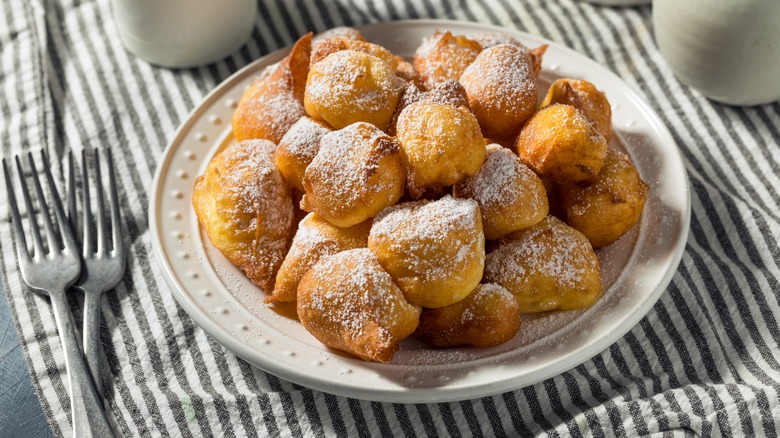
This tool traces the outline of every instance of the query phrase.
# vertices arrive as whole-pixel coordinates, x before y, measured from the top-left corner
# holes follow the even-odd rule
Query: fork
[[[33,207],[21,160],[17,154],[15,158],[18,177],[28,218],[28,224],[33,242],[32,248],[28,248],[27,241],[13,187],[10,169],[4,157],[2,161],[21,274],[24,281],[36,293],[49,297],[53,311],[58,332],[64,351],[72,415],[73,434],[77,437],[91,436],[100,437],[113,435],[86,369],[79,347],[73,320],[71,316],[66,294],[68,287],[76,281],[81,271],[81,263],[75,239],[65,216],[62,203],[57,192],[45,152],[41,151],[44,171],[54,213],[53,219],[45,199],[39,175],[31,152],[27,154],[39,210],[37,214]],[[42,237],[37,216],[43,224],[46,237],[45,243]]]
[[[87,148],[82,150],[81,171],[81,195],[83,219],[81,236],[82,248],[82,269],[80,277],[74,287],[84,293],[83,326],[83,346],[85,359],[99,397],[102,398],[103,388],[100,373],[100,303],[103,293],[115,287],[124,275],[126,259],[120,217],[115,175],[111,150],[106,148],[106,161],[108,172],[108,198],[110,221],[110,230],[105,226],[106,211],[99,150],[95,148],[92,153],[94,172],[93,177],[97,210],[93,216],[91,205]],[[73,152],[69,152],[68,161],[69,178],[68,189],[68,211],[73,229],[77,231],[76,182]],[[111,241],[107,240],[110,231]]]

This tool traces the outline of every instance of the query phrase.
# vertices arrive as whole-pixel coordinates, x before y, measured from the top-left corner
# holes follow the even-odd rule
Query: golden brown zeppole
[[[513,138],[537,108],[537,83],[532,59],[527,49],[507,44],[501,44],[483,50],[465,70],[459,80],[466,91],[471,108],[478,119],[484,135],[493,138]]]
[[[516,142],[516,150],[521,160],[533,170],[559,184],[574,183],[586,183],[592,181],[599,173],[608,147],[604,138],[582,114],[573,106],[561,104],[554,104],[542,108],[533,116],[523,128]]]
[[[275,156],[276,165],[290,186],[301,192],[304,192],[303,181],[305,171],[318,152],[321,138],[333,130],[324,123],[305,116],[299,119],[285,134],[279,143]]]
[[[480,44],[463,35],[453,35],[449,31],[441,32],[436,31],[433,36],[424,40],[415,53],[413,65],[415,69],[427,88],[432,88],[437,82],[447,79],[459,79],[464,70],[473,62],[482,50]]]
[[[479,208],[475,201],[447,196],[435,201],[419,201],[403,203],[386,209],[375,219],[369,235],[368,246],[377,256],[381,265],[388,271],[410,302],[424,307],[433,308],[446,306],[462,300],[480,283],[484,265],[484,238]]]
[[[404,82],[396,76],[393,68],[380,58],[367,53],[351,50],[342,50],[331,54],[310,67],[304,98],[305,112],[315,119],[323,120],[336,129],[340,129],[357,122],[366,122],[372,124],[382,131],[386,130],[394,113],[397,104],[404,87]]]
[[[512,339],[517,333],[521,324],[520,308],[514,296],[498,284],[479,284],[465,299],[447,306],[434,309],[423,309],[418,327],[413,335],[418,339],[437,347],[449,347],[465,345],[480,347],[488,347],[498,345]]]
[[[277,144],[290,127],[305,114],[303,100],[311,49],[311,34],[307,34],[297,41],[289,54],[274,68],[270,68],[242,95],[232,119],[233,135],[236,140],[253,139],[268,139]]]
[[[398,348],[399,342],[413,333],[419,323],[420,307],[410,304],[390,276],[382,267],[373,253],[367,249],[354,249],[326,257],[314,265],[303,277],[297,291],[297,310],[301,323],[314,337],[327,346],[348,352],[366,360],[388,363]]]
[[[601,291],[601,282],[599,261],[588,240],[583,234],[567,225],[553,216],[549,216],[534,226],[511,234],[507,237],[500,240],[487,256],[483,281],[501,285],[514,295],[518,302],[522,313],[530,313],[554,310],[572,310],[590,306],[598,297]]]
[[[399,115],[396,130],[397,138],[405,154],[408,165],[407,189],[413,198],[419,198],[426,189],[450,186],[468,176],[473,176],[481,166],[485,155],[485,147],[478,121],[468,109],[450,105],[420,101],[407,106]]]
[[[412,63],[369,41],[353,28],[342,28],[319,35],[312,50],[310,35],[299,40],[288,57],[262,75],[241,100],[233,121],[235,138],[263,138],[239,141],[218,154],[195,184],[192,201],[201,224],[214,245],[266,292],[266,303],[294,302],[303,326],[325,345],[370,361],[389,362],[403,339],[411,335],[435,347],[498,345],[514,337],[521,325],[521,314],[588,307],[602,294],[599,261],[593,248],[607,245],[624,235],[640,220],[649,188],[626,155],[607,148],[611,129],[611,108],[605,94],[588,82],[564,77],[547,90],[538,90],[537,78],[546,46],[529,49],[514,37],[502,34],[454,35],[444,30],[423,41]],[[537,90],[548,93],[538,110]]]
[[[229,260],[243,270],[251,281],[267,291],[272,291],[274,279],[288,249],[293,230],[293,207],[289,188],[274,163],[274,152],[277,146],[267,140],[245,140],[230,145],[211,160],[204,174],[195,179],[192,202],[200,223],[214,246]]]
[[[315,42],[324,39],[335,38],[339,37],[362,41],[366,41],[365,37],[363,36],[361,32],[354,28],[346,26],[339,26],[327,30],[316,35],[315,35],[313,39]]]
[[[467,177],[453,187],[453,196],[474,199],[479,205],[486,240],[494,240],[512,232],[532,226],[542,220],[548,213],[547,193],[542,182],[536,174],[521,162],[517,156],[508,149],[496,144],[487,145],[487,155],[484,163],[474,177]]]
[[[567,222],[586,236],[594,247],[603,247],[615,241],[635,225],[642,213],[648,193],[648,186],[640,177],[627,155],[612,149],[608,150],[601,169],[592,184],[585,186],[570,184],[561,186],[561,200]]]
[[[368,123],[359,122],[323,136],[320,143],[320,150],[306,170],[303,183],[306,192],[301,202],[301,207],[306,211],[315,212],[338,227],[350,227],[377,215],[383,209],[396,203],[403,194],[406,175],[406,168],[400,147],[394,139]]]
[[[541,103],[541,107],[556,103],[571,105],[581,112],[582,114],[604,138],[607,144],[610,142],[612,134],[612,118],[611,107],[604,93],[598,90],[593,84],[587,81],[563,78],[555,81],[549,88],[545,98]]]
[[[346,228],[340,228],[332,224],[315,213],[309,213],[300,223],[293,239],[292,244],[278,272],[272,295],[266,295],[265,301],[270,302],[274,301],[283,302],[295,301],[299,282],[307,271],[323,257],[335,254],[347,250],[367,247],[367,241],[371,224],[371,220]]]

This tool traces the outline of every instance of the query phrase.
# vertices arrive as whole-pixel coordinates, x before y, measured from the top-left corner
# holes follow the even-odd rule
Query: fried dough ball
[[[414,67],[424,82],[427,88],[431,88],[438,82],[445,79],[451,79],[458,80],[463,72],[476,58],[482,49],[480,44],[462,35],[453,36],[448,30],[443,33],[436,31],[432,37],[424,39],[416,51],[413,61]]]
[[[540,109],[523,128],[516,141],[516,150],[522,161],[538,174],[545,176],[560,184],[585,182],[592,181],[600,171],[607,149],[607,144],[604,138],[579,111],[570,105],[554,104]]]
[[[450,105],[457,107],[462,107],[470,110],[468,103],[468,99],[463,88],[457,80],[446,79],[435,84],[434,87],[427,91],[423,91],[420,87],[411,83],[407,85],[399,101],[388,131],[389,134],[394,135],[397,131],[397,121],[400,114],[405,108],[414,103],[419,102],[434,103]]]
[[[277,144],[290,127],[305,114],[303,103],[304,91],[309,70],[309,60],[311,49],[311,34],[307,34],[296,42],[289,55],[280,62],[271,73],[267,68],[266,73],[256,80],[248,90],[242,95],[232,119],[233,135],[236,140],[255,139],[268,139]]]
[[[593,183],[586,187],[582,187],[572,184],[560,186],[563,207],[565,208],[567,221],[572,227],[583,233],[595,248],[606,246],[615,241],[629,230],[640,219],[648,193],[648,185],[643,181],[627,155],[610,149],[607,153],[601,170]]]
[[[543,107],[555,103],[571,105],[580,111],[585,117],[604,138],[609,144],[612,134],[612,117],[611,106],[604,93],[598,90],[592,83],[583,80],[569,79],[558,79],[549,88],[546,96],[541,105]]]
[[[325,135],[321,138],[319,151],[305,172],[303,183],[306,192],[301,202],[301,206],[304,210],[317,213],[335,225],[341,227],[350,227],[373,217],[383,209],[396,203],[403,194],[406,171],[404,160],[398,143],[371,124],[359,122]]]
[[[400,96],[403,90],[403,84],[388,64],[378,57],[365,53],[352,50],[343,50],[334,53],[312,66],[309,72],[304,99],[305,111],[313,118],[325,121],[335,128],[340,129],[357,122],[368,122],[382,130],[386,130],[393,115]]]
[[[513,294],[519,303],[521,313],[530,313],[554,310],[569,310],[587,307],[594,303],[600,294],[601,286],[599,260],[585,236],[553,216],[549,216],[534,226],[511,234],[507,237],[500,240],[487,256],[483,281],[497,283]]]
[[[466,91],[471,108],[478,119],[484,135],[497,138],[507,138],[514,137],[536,109],[537,101],[537,87],[532,58],[527,49],[505,44],[501,44],[483,50],[471,65],[467,67],[460,78],[461,83]]]
[[[369,235],[368,246],[377,256],[380,263],[391,275],[411,303],[430,308],[444,307],[462,300],[480,283],[484,264],[484,238],[478,204],[474,200],[457,199],[448,195],[436,201],[419,201],[404,203],[383,210],[375,219]]]
[[[465,177],[475,175],[484,161],[485,147],[478,121],[470,111],[464,108],[435,103],[417,102],[405,108],[399,115],[396,130],[397,138],[406,155],[409,174],[406,186],[413,198],[419,198],[427,188],[439,188],[452,185]]]
[[[421,309],[409,303],[369,249],[353,249],[323,258],[306,273],[300,282],[297,292],[297,311],[300,321],[311,334],[326,346],[345,351],[365,360],[387,363],[392,359],[400,341],[412,334],[418,325]]]
[[[287,132],[279,143],[275,156],[275,161],[277,166],[287,182],[291,187],[304,192],[303,179],[306,169],[317,154],[322,136],[328,133],[332,130],[322,122],[313,119],[305,115],[297,121]]]
[[[417,329],[414,334],[417,339],[437,347],[452,347],[464,345],[470,345],[478,347],[489,347],[498,345],[512,339],[517,333],[521,324],[520,308],[514,296],[501,286],[494,284],[481,284],[463,300],[451,305],[435,309],[423,309]]]
[[[246,140],[230,145],[210,161],[204,173],[194,181],[192,202],[200,223],[213,245],[231,262],[243,270],[251,281],[266,291],[271,291],[276,273],[282,262],[288,249],[293,230],[293,206],[289,189],[274,163],[274,151],[277,146],[267,140]]]
[[[489,240],[494,240],[511,232],[527,228],[541,221],[548,213],[547,193],[542,182],[534,172],[522,163],[516,155],[509,150],[497,144],[487,145],[485,161],[475,176],[466,178],[454,186],[453,193],[455,197],[472,199],[479,203],[485,237]]]
[[[311,267],[324,257],[351,249],[367,247],[367,241],[372,221],[366,221],[348,228],[340,228],[335,226],[315,213],[309,213],[300,223],[289,250],[277,274],[273,294],[267,295],[265,299],[266,303],[274,301],[283,302],[295,301],[299,282]]]
[[[352,27],[342,26],[337,26],[339,27],[334,27],[318,34],[312,39],[316,42],[324,39],[335,38],[347,38],[353,40],[362,41],[366,41],[365,37],[356,29]]]
[[[479,33],[468,35],[469,38],[479,43],[483,50],[501,44],[506,44],[516,46],[527,50],[532,60],[534,74],[537,78],[541,71],[542,58],[548,47],[546,43],[534,49],[530,49],[515,38],[509,35],[502,33]]]
[[[365,53],[376,56],[384,61],[395,71],[398,65],[397,58],[388,50],[382,46],[364,41],[351,39],[342,37],[336,37],[334,38],[322,39],[315,42],[312,46],[310,65],[313,65],[321,61],[331,54],[344,50],[351,50]]]

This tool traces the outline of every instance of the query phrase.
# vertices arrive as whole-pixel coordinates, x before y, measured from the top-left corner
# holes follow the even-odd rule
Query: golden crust
[[[247,140],[231,145],[212,159],[204,174],[195,179],[192,202],[200,223],[214,246],[229,260],[243,270],[251,281],[267,291],[271,291],[276,273],[284,258],[292,236],[293,222],[293,206],[289,189],[274,164],[273,156],[276,146],[268,140]]]
[[[517,300],[522,313],[530,313],[554,310],[569,310],[591,306],[600,295],[601,287],[599,260],[586,237],[581,233],[552,216],[548,216],[535,226],[511,234],[500,240],[487,256],[483,281],[497,283],[513,294]]]
[[[398,117],[397,129],[397,138],[406,155],[409,171],[407,189],[413,198],[419,198],[427,188],[436,189],[452,185],[466,177],[475,175],[484,161],[485,147],[477,120],[471,112],[462,107],[421,101],[412,104],[405,108]]]
[[[303,192],[303,179],[306,169],[318,152],[321,138],[331,130],[325,123],[303,116],[289,129],[279,143],[275,156],[275,163],[291,187]]]
[[[376,255],[380,263],[391,275],[410,302],[425,307],[433,308],[446,306],[462,300],[479,284],[484,266],[484,239],[478,204],[474,201],[447,196],[435,201],[419,201],[404,203],[385,209],[374,221],[369,235],[368,246]]]
[[[496,138],[511,138],[517,135],[523,125],[531,116],[536,109],[537,101],[537,86],[533,63],[529,50],[506,44],[501,44],[484,50],[464,71],[460,80],[468,96],[470,106],[479,121],[484,135]]]
[[[305,115],[303,100],[311,48],[311,32],[298,40],[293,47],[290,54],[281,61],[271,73],[267,73],[257,79],[241,98],[232,119],[233,133],[234,138],[239,141],[247,139],[268,139],[277,144],[290,127],[301,117]]]
[[[589,186],[583,187],[571,184],[561,186],[562,203],[567,221],[571,226],[584,234],[594,247],[603,247],[617,240],[637,223],[642,213],[648,193],[648,186],[640,177],[627,155],[613,150],[608,150],[604,163],[597,177]]]
[[[448,31],[441,33],[437,31],[433,36],[424,40],[415,53],[413,64],[415,69],[427,88],[432,88],[437,82],[447,79],[458,80],[463,72],[476,58],[482,49],[480,44],[462,35],[455,36]]]
[[[605,140],[578,110],[569,105],[555,104],[540,109],[523,128],[515,143],[517,152],[521,160],[538,174],[545,176],[559,184],[589,182],[593,180],[600,171],[607,149],[607,144]]]
[[[273,294],[266,296],[265,302],[288,302],[296,300],[298,284],[308,270],[324,257],[351,249],[366,247],[371,221],[366,221],[348,228],[340,228],[335,226],[315,213],[309,213],[300,223],[289,250],[277,274]]]
[[[423,309],[418,327],[414,334],[417,339],[437,347],[452,347],[464,345],[470,345],[478,347],[488,347],[498,345],[512,339],[517,333],[521,325],[520,308],[514,296],[501,286],[489,283],[480,285],[463,300],[451,305],[435,309]]]
[[[396,203],[403,194],[406,171],[403,155],[397,142],[369,123],[358,122],[340,130],[329,133],[322,137],[319,152],[306,170],[303,183],[306,192],[300,205],[306,211],[318,213],[336,226],[347,227],[357,224],[375,216],[383,209]]]
[[[535,173],[521,162],[517,156],[509,150],[497,144],[487,145],[485,162],[475,176],[466,178],[453,187],[453,196],[473,199],[479,204],[483,223],[485,239],[494,240],[514,231],[529,227],[539,222],[547,215],[549,210],[546,190],[543,183]]]
[[[382,130],[386,130],[393,115],[404,86],[403,81],[396,76],[394,70],[380,58],[366,53],[352,50],[340,50],[311,66],[307,80],[304,101],[305,111],[313,118],[325,121],[336,129],[340,129],[357,122],[368,122]]]
[[[549,88],[545,98],[541,103],[541,107],[556,103],[571,105],[580,111],[584,116],[604,138],[608,144],[612,138],[612,117],[611,106],[604,93],[600,91],[589,81],[563,78],[555,81]]]
[[[326,346],[345,351],[363,359],[386,363],[391,361],[399,342],[414,332],[419,322],[420,308],[407,302],[399,288],[394,284],[389,274],[382,268],[374,255],[367,249],[354,249],[323,258],[308,271],[300,282],[297,294],[297,311],[301,322],[308,331]]]

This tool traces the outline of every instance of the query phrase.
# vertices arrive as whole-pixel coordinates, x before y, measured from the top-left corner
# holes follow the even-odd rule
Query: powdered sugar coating
[[[558,309],[569,309],[585,307],[593,302],[600,292],[600,280],[598,259],[586,237],[553,216],[547,216],[543,221],[532,227],[512,234],[498,241],[497,246],[487,255],[483,281],[496,283],[504,287],[514,295],[520,304],[523,312],[534,312]]]
[[[388,362],[398,347],[398,342],[412,333],[417,326],[420,310],[406,301],[401,291],[395,284],[389,274],[383,270],[373,253],[367,249],[354,249],[326,257],[316,264],[304,277],[299,287],[297,308],[300,319],[309,332],[326,345],[346,351],[365,359]]]
[[[454,189],[455,196],[474,199],[480,206],[486,239],[493,240],[511,232],[531,226],[544,218],[549,211],[546,191],[542,182],[534,172],[520,161],[518,157],[509,150],[497,144],[491,144],[486,147],[486,160],[475,176],[466,178],[456,185]]]
[[[480,44],[462,35],[455,36],[446,31],[442,33],[437,32],[429,38],[425,38],[415,53],[413,65],[425,84],[427,88],[431,88],[438,82],[445,79],[458,79],[468,65],[472,63],[482,49]]]
[[[490,137],[505,138],[514,136],[535,110],[537,97],[536,80],[533,69],[533,63],[528,51],[512,45],[502,44],[483,50],[465,70],[459,80],[467,93],[470,105],[478,119],[485,135]]]
[[[448,195],[436,201],[423,200],[399,204],[383,210],[375,219],[369,237],[369,248],[373,250],[382,264],[395,279],[409,301],[425,307],[439,307],[451,304],[462,299],[478,284],[482,274],[484,259],[484,238],[478,204],[472,200],[454,198]]]
[[[193,194],[193,203],[199,219],[214,245],[232,262],[245,271],[250,279],[264,289],[269,290],[273,284],[273,279],[285,255],[291,238],[293,222],[293,207],[289,189],[274,163],[274,152],[277,146],[266,140],[247,140],[231,145],[210,162],[204,175],[196,179]]]
[[[276,154],[276,162],[280,170],[290,185],[303,192],[303,179],[305,170],[317,154],[322,136],[331,131],[327,126],[305,115],[292,125],[280,142]]]
[[[345,227],[354,225],[374,216],[384,208],[396,203],[403,193],[406,174],[398,143],[373,126],[367,123],[356,123],[341,130],[331,132],[322,137],[320,144],[320,150],[305,172],[304,185],[306,192],[302,201],[302,209],[316,212],[338,226]]]

